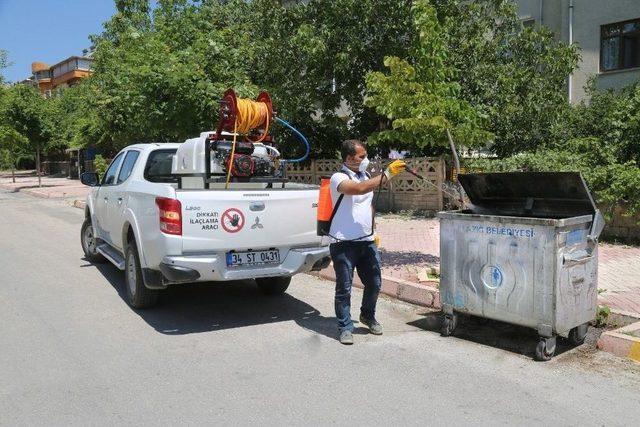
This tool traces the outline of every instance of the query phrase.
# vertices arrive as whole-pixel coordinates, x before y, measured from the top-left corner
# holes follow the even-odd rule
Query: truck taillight
[[[167,234],[178,235],[182,235],[181,207],[181,203],[175,199],[160,197],[156,197],[155,201],[159,209],[159,222],[161,231]]]

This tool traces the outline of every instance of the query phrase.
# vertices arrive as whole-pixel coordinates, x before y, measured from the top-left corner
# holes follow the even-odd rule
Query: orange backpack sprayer
[[[330,182],[330,178],[322,178],[321,182],[318,205],[317,216],[317,236],[330,236],[337,240],[340,240],[330,235],[331,223],[345,195],[341,193],[334,207],[331,195]],[[373,234],[373,228],[372,232],[368,235],[360,237],[368,237]],[[372,210],[372,225],[373,223],[374,213]],[[337,173],[343,173],[347,175],[345,171],[340,171]],[[378,191],[378,197],[380,192]]]
[[[318,204],[317,213],[317,236],[325,236],[329,235],[331,224],[343,195],[341,195],[336,205],[336,209],[334,209],[333,202],[331,197],[330,182],[330,178],[323,178],[321,180]]]

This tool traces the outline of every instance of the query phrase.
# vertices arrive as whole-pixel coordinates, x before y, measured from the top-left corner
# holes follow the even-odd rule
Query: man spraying
[[[333,174],[330,181],[331,197],[335,207],[329,233],[332,240],[330,251],[336,276],[335,308],[339,331],[339,341],[343,344],[353,344],[353,324],[350,313],[352,280],[355,268],[364,286],[364,292],[359,321],[370,329],[371,334],[382,335],[382,327],[375,317],[376,306],[381,284],[381,275],[380,258],[377,246],[374,240],[373,223],[374,213],[372,205],[374,190],[384,182],[391,179],[404,170],[406,166],[402,160],[396,160],[379,176],[372,178],[366,172],[369,162],[364,144],[357,140],[348,140],[343,143],[341,150],[343,165],[340,171]]]

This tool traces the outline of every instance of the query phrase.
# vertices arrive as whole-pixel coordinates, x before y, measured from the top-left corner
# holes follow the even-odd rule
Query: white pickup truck
[[[285,293],[293,274],[322,269],[329,264],[329,251],[316,234],[317,186],[290,182],[275,184],[231,184],[227,190],[223,187],[195,189],[179,188],[179,178],[171,171],[179,144],[175,143],[134,144],[122,150],[113,160],[101,180],[95,173],[82,174],[82,183],[95,187],[87,197],[84,222],[81,231],[81,242],[86,258],[93,262],[109,261],[125,273],[127,303],[136,308],[150,307],[156,303],[161,290],[172,284],[193,282],[255,279],[260,290],[267,294]]]

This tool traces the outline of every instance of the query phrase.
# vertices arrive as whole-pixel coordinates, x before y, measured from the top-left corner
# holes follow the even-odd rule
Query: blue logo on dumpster
[[[482,281],[485,286],[490,289],[497,289],[502,285],[503,281],[503,274],[499,267],[491,265],[484,267],[481,273]]]

